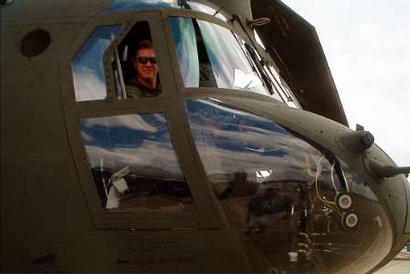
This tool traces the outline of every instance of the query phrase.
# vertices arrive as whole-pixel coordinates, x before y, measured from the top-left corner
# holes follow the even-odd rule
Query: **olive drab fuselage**
[[[253,21],[249,1],[228,1],[222,6],[219,1],[138,1],[126,0],[72,1],[3,1],[1,7],[1,256],[0,271],[5,272],[267,272],[314,272],[365,273],[381,267],[404,245],[410,231],[407,213],[409,191],[408,182],[403,175],[385,176],[386,172],[375,172],[376,166],[394,170],[395,164],[374,142],[370,133],[353,131],[344,125],[304,109],[309,101],[302,98],[291,75],[271,52],[272,48],[256,39],[254,28],[263,21]],[[137,79],[144,73],[152,85],[145,86]]]

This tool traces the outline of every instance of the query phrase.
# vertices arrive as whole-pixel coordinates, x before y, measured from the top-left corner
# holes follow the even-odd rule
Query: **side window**
[[[105,51],[113,41],[118,34],[125,28],[121,25],[113,25],[109,26],[103,26],[96,28],[84,45],[81,48],[73,60],[72,63],[73,76],[76,102],[98,100],[102,100],[106,98],[107,94],[105,77],[103,63],[103,55]]]
[[[118,99],[146,97],[151,97],[158,96],[161,92],[161,84],[158,72],[158,67],[157,58],[154,46],[152,42],[151,34],[148,22],[142,21],[135,24],[123,39],[115,51],[112,61],[113,61],[114,75],[116,82],[116,94]]]
[[[106,211],[135,212],[158,212],[193,211],[195,207],[190,190],[181,172],[171,140],[165,115],[161,113],[132,114],[80,119],[80,129],[88,158],[95,185],[103,207]]]
[[[150,28],[147,21],[142,21],[136,23],[121,40],[117,47],[112,50],[108,47],[117,41],[116,40],[124,29],[124,25],[99,26],[91,35],[73,59],[72,64],[75,94],[76,102],[103,100],[107,98],[106,77],[103,63],[105,51],[109,51],[114,80],[115,95],[118,100],[129,98],[149,97],[158,96],[161,92],[161,84],[158,72],[158,67],[157,58],[154,46],[152,42]]]

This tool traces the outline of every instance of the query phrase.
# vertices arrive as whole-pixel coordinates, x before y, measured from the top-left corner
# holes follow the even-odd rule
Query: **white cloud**
[[[96,71],[92,70],[82,67],[75,69],[74,76],[74,81],[75,93],[76,101],[81,101],[100,100],[105,99],[106,95],[106,89],[104,79],[99,78]]]
[[[146,122],[141,115],[133,114],[128,114],[126,115],[120,115],[104,117],[86,118],[82,119],[83,126],[87,127],[91,127],[97,125],[108,127],[125,127],[130,129],[134,129],[147,132],[154,133],[158,130]],[[151,115],[155,115],[157,121],[164,121],[165,117],[161,114],[149,114]]]
[[[163,174],[157,174],[160,169],[167,171],[175,175],[181,175],[181,173],[174,150],[160,145],[156,142],[145,140],[142,146],[135,148],[122,148],[106,149],[101,147],[88,145],[86,146],[87,153],[92,167],[96,167],[101,165],[101,159],[103,159],[103,167],[118,170],[128,165],[132,171],[137,171],[149,174],[153,172],[155,173],[150,175],[161,175]],[[147,170],[147,166],[152,167],[151,170]]]
[[[90,135],[82,131],[81,134],[84,141],[88,141],[89,142],[94,140],[94,138]]]

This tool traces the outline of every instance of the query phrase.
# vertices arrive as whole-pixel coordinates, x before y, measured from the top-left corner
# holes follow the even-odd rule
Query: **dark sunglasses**
[[[151,64],[157,64],[157,61],[155,57],[147,57],[137,56],[136,60],[138,61],[136,62],[143,64],[147,64],[148,60]]]

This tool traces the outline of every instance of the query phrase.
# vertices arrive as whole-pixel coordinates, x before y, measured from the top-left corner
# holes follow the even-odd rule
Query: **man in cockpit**
[[[157,96],[161,91],[159,85],[158,70],[158,66],[154,48],[153,47],[151,42],[147,40],[141,40],[136,46],[135,50],[135,54],[131,61],[136,73],[134,78],[130,79],[126,85],[127,97],[131,98],[146,97],[150,97]]]

